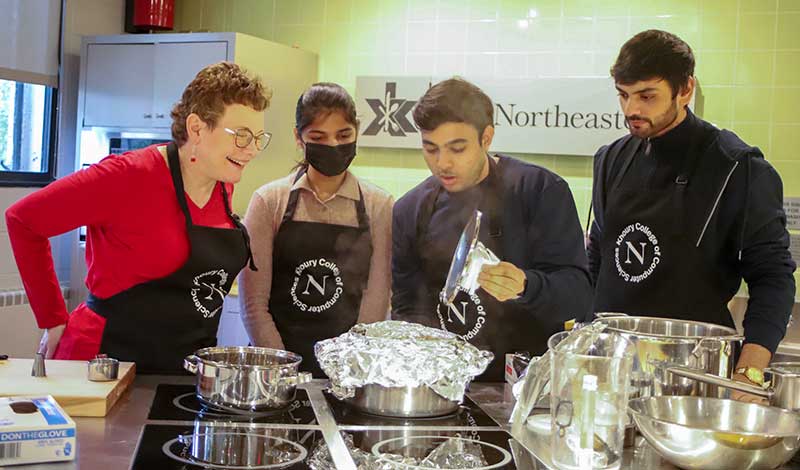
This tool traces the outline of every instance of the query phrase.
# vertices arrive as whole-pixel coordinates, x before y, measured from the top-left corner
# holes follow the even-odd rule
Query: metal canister
[[[89,381],[100,382],[117,380],[119,369],[119,362],[117,359],[109,358],[105,355],[97,355],[95,358],[87,362],[87,373]]]

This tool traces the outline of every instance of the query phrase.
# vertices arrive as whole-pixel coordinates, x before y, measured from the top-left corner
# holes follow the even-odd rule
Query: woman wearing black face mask
[[[244,222],[250,232],[252,253],[259,271],[243,270],[240,285],[240,297],[242,316],[252,344],[293,351],[303,356],[302,370],[309,371],[316,377],[323,377],[312,349],[317,341],[339,335],[358,322],[380,321],[388,317],[391,269],[391,222],[393,199],[385,191],[356,177],[347,170],[355,156],[358,124],[353,100],[343,87],[330,83],[316,83],[303,93],[297,103],[295,138],[305,157],[290,176],[261,187],[252,197]]]

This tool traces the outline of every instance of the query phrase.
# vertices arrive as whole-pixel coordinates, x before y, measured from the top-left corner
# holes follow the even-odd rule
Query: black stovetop
[[[146,424],[140,438],[137,452],[130,470],[193,470],[206,468],[201,465],[192,463],[190,446],[181,442],[178,438],[181,435],[190,437],[195,433],[202,433],[208,431],[203,425],[185,426]],[[278,429],[272,428],[246,429],[226,428],[226,431],[264,435],[276,438],[274,442],[281,446],[284,450],[288,449],[287,455],[299,461],[280,467],[288,470],[304,470],[309,469],[308,458],[316,447],[324,444],[321,431],[314,429]],[[300,459],[300,452],[288,442],[296,443],[306,449],[307,454],[305,458]],[[175,457],[170,457],[168,451]]]
[[[446,441],[458,442],[462,446],[481,449],[478,453],[471,452],[472,455],[480,455],[484,467],[507,462],[494,468],[504,470],[516,470],[516,466],[509,442],[512,436],[498,428],[498,430],[423,430],[403,429],[389,430],[383,429],[349,430],[341,431],[342,436],[347,443],[356,464],[367,455],[373,454],[376,449],[380,454],[386,452],[404,457],[415,457],[418,461],[429,455],[438,447],[444,445]],[[414,468],[412,467],[397,467],[401,468]]]
[[[282,409],[263,412],[243,412],[237,413],[206,406],[197,399],[194,385],[177,385],[159,384],[147,419],[152,420],[193,421],[197,420],[206,421],[235,422],[269,424],[316,425],[316,417],[307,394],[305,390],[297,389],[295,400],[288,406]]]
[[[194,386],[161,384],[157,387],[146,425],[143,429],[131,469],[198,470],[206,467],[191,456],[191,442],[196,435],[200,439],[209,433],[241,434],[269,436],[266,457],[276,454],[293,460],[281,467],[291,470],[303,470],[311,468],[310,463],[319,458],[331,459],[306,390],[298,389],[296,399],[286,409],[262,413],[233,413],[203,406],[196,398]],[[444,417],[409,419],[393,418],[364,414],[324,392],[328,405],[352,456],[357,465],[372,457],[374,447],[378,445],[381,452],[420,459],[440,446],[458,444],[478,452],[487,465],[500,463],[511,455],[509,444],[510,436],[472,400],[466,397],[458,412]],[[505,465],[494,468],[509,470],[517,469],[512,458]],[[235,443],[230,448],[238,450],[242,437],[230,437]],[[175,424],[174,421],[186,421],[184,425]]]

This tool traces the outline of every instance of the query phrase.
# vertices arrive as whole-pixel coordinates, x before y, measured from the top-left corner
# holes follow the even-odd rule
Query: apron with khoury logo
[[[183,265],[170,275],[137,285],[104,299],[89,294],[86,304],[90,309],[106,319],[99,352],[119,360],[135,362],[139,373],[173,373],[182,371],[183,358],[199,349],[216,345],[216,338],[223,302],[236,276],[248,261],[252,261],[246,229],[231,211],[225,186],[221,182],[225,208],[235,227],[231,229],[194,225],[187,204],[176,144],[171,142],[166,148],[171,175],[178,202],[185,217],[190,247],[189,257]]]
[[[595,291],[594,312],[619,312],[631,315],[656,316],[687,320],[700,320],[731,326],[731,321],[720,286],[715,286],[713,281],[717,277],[709,272],[713,268],[699,252],[687,222],[687,193],[691,184],[703,184],[692,177],[703,154],[699,151],[706,145],[700,131],[695,129],[687,142],[686,155],[674,183],[656,189],[624,177],[634,158],[655,158],[640,151],[639,142],[616,176],[611,180],[607,197],[601,254],[602,261]]]
[[[311,372],[316,377],[325,377],[314,355],[314,344],[318,341],[334,337],[346,332],[357,322],[362,296],[368,280],[372,248],[368,219],[363,196],[359,189],[359,199],[355,204],[358,226],[354,227],[316,222],[292,221],[298,202],[300,190],[296,189],[290,192],[286,210],[274,242],[273,269],[269,309],[286,349],[302,356],[301,370]],[[295,183],[305,172],[299,171]]]
[[[500,302],[480,288],[471,296],[466,292],[459,292],[451,306],[439,302],[438,295],[444,285],[460,234],[476,207],[484,213],[479,240],[503,261],[502,204],[503,189],[498,175],[502,168],[502,158],[498,164],[488,156],[490,168],[488,177],[489,190],[484,192],[487,197],[458,209],[460,216],[459,224],[448,231],[448,236],[435,239],[428,235],[428,228],[437,209],[437,202],[443,190],[441,185],[423,201],[418,218],[417,244],[425,278],[431,296],[427,304],[428,315],[434,315],[439,327],[459,335],[479,348],[494,352],[494,358],[487,371],[476,380],[498,382],[504,380],[505,354],[524,351],[536,355],[545,351],[548,337],[554,332],[538,322],[532,313],[523,306],[512,301]]]

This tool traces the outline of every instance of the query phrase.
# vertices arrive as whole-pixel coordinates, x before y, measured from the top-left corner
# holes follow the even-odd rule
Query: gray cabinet
[[[86,49],[83,127],[142,128],[168,128],[171,123],[169,114],[172,107],[179,99],[184,88],[193,79],[197,72],[207,65],[227,59],[228,43],[224,41],[180,42],[121,44],[88,44]]]
[[[155,70],[153,100],[153,125],[157,127],[169,127],[171,123],[170,112],[173,106],[180,98],[184,89],[201,69],[210,64],[225,60],[227,59],[228,42],[178,42],[176,43],[161,43],[156,45],[155,60]]]
[[[87,48],[85,81],[86,87],[83,125],[87,127],[96,126],[123,127],[147,127],[152,125],[153,82],[152,77],[154,63],[153,44],[89,44]]]

